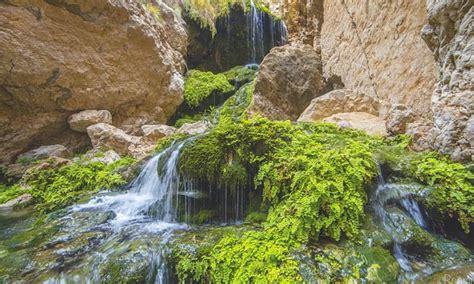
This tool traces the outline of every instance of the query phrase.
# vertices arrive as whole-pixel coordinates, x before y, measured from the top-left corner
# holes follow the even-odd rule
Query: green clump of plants
[[[126,180],[116,170],[130,165],[136,161],[131,158],[124,158],[108,165],[102,162],[74,163],[57,168],[34,168],[27,173],[22,181],[28,185],[28,191],[33,197],[37,209],[41,212],[50,212],[72,204],[79,199],[83,195],[95,192],[104,188],[109,189],[118,186],[126,184]]]
[[[229,82],[235,85],[239,85],[243,83],[248,83],[252,81],[256,78],[257,72],[256,70],[242,66],[237,66],[233,68],[232,68],[227,71],[226,70],[223,74]]]
[[[187,73],[184,88],[184,99],[186,104],[191,108],[196,108],[200,106],[204,101],[212,95],[220,95],[232,92],[236,89],[228,82],[225,75],[221,74],[215,74],[211,72],[207,72],[196,70],[192,70]]]
[[[427,185],[431,186],[435,189],[427,196],[427,204],[441,213],[456,217],[459,221],[466,233],[469,233],[469,224],[474,223],[474,173],[468,170],[464,165],[450,161],[447,157],[443,157],[434,152],[428,152],[417,155],[411,162],[409,166],[408,173],[413,177]]]
[[[9,186],[2,184],[0,184],[0,204],[7,202],[20,196],[23,194],[27,193],[27,192],[23,187],[18,184],[16,184]]]

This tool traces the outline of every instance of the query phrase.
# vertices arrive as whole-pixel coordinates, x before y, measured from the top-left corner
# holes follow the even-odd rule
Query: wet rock
[[[338,89],[330,92],[312,100],[311,103],[304,111],[298,119],[298,122],[310,122],[320,120],[329,116],[340,113],[358,112],[362,112],[378,116],[379,114],[380,104],[377,99],[369,96],[346,89]]]
[[[70,151],[62,145],[49,145],[47,146],[42,146],[36,149],[29,151],[18,156],[17,161],[21,163],[26,164],[37,160],[46,159],[52,157],[66,158],[71,155]]]
[[[431,276],[421,280],[421,282],[428,283],[471,283],[474,279],[474,264],[473,263],[458,267],[452,267],[436,273]]]
[[[199,122],[191,123],[185,123],[177,132],[177,133],[182,134],[193,135],[200,134],[204,133],[210,129],[210,125],[208,122],[202,121],[197,121]]]
[[[355,112],[351,113],[339,113],[323,119],[323,121],[328,122],[334,123],[344,128],[350,128],[362,130],[367,132],[367,134],[384,136],[388,135],[385,125],[385,121],[381,118],[367,113],[359,112]]]
[[[2,204],[0,204],[0,211],[8,211],[10,210],[22,208],[27,206],[31,204],[33,200],[33,198],[30,194],[26,193],[14,199]]]
[[[0,16],[3,35],[0,39],[0,99],[0,163],[9,163],[13,157],[28,149],[31,144],[39,145],[52,142],[62,144],[72,132],[66,120],[71,114],[88,109],[106,109],[114,114],[114,121],[120,127],[124,121],[144,113],[149,115],[149,121],[166,122],[182,102],[183,78],[187,40],[185,24],[179,15],[163,1],[153,1],[153,7],[140,1],[78,1],[72,0],[50,1],[43,0],[31,2],[7,0],[2,2]],[[173,1],[172,6],[179,9],[181,2]],[[88,140],[79,140],[82,144],[87,145]]]
[[[112,116],[110,112],[106,110],[87,110],[71,115],[68,119],[69,126],[72,130],[80,132],[87,133],[87,127],[95,124],[100,123],[112,124]]]
[[[169,136],[173,134],[177,131],[177,129],[171,126],[165,125],[143,125],[141,128],[145,138],[154,142],[164,137]]]
[[[320,55],[308,45],[286,45],[286,46],[274,48],[265,58],[262,63],[255,83],[254,100],[253,104],[250,109],[251,113],[257,113],[262,115],[271,119],[285,119],[296,120],[304,110],[308,106],[312,99],[321,95],[324,88],[324,84],[322,74],[322,67]]]
[[[415,118],[413,112],[404,105],[397,104],[391,108],[388,114],[387,118],[386,127],[388,132],[393,135],[402,134],[406,132],[408,124],[414,121]]]

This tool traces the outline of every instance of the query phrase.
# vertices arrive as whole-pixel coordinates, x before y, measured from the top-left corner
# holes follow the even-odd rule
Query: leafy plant
[[[226,77],[222,74],[215,74],[211,72],[205,72],[197,70],[192,70],[188,72],[186,77],[184,89],[184,98],[187,105],[192,108],[195,108],[201,105],[202,102],[212,95],[219,95],[231,92],[235,90],[233,86],[227,81]]]

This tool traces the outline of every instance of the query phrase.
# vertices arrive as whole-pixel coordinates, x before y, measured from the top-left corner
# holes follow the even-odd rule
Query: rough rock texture
[[[78,132],[82,132],[87,133],[87,127],[91,126],[91,125],[99,123],[103,123],[112,124],[112,116],[110,112],[106,110],[86,110],[72,115],[68,118],[68,122],[71,129]]]
[[[375,97],[387,104],[387,108],[381,110],[381,116],[385,115],[392,104],[407,104],[419,115],[429,116],[430,99],[436,78],[436,63],[421,37],[421,29],[426,23],[426,6],[425,1],[402,0],[398,1],[385,0],[371,1],[347,0],[343,1],[317,0],[291,0],[285,1],[267,0],[275,13],[284,17],[287,23],[291,41],[313,44],[314,49],[321,52],[325,78],[336,75],[340,77],[346,88]]]
[[[338,113],[359,112],[363,112],[378,116],[379,115],[380,103],[375,98],[359,93],[354,92],[351,90],[341,89],[339,90],[335,90],[312,100],[310,104],[301,115],[298,120],[299,122],[320,120],[324,118]]]
[[[90,160],[93,162],[97,161],[107,164],[111,164],[121,159],[120,155],[116,152],[113,150],[109,150],[102,154],[104,155],[97,156],[97,155]]]
[[[286,45],[286,46],[274,48],[265,58],[261,65],[255,84],[254,99],[250,112],[257,113],[272,119],[287,119],[296,120],[303,111],[309,104],[313,98],[321,95],[324,88],[321,65],[321,60],[319,54],[313,50],[311,46],[307,45]]]
[[[199,134],[205,133],[211,127],[209,123],[204,121],[197,121],[199,122],[191,123],[186,123],[178,129],[177,133],[180,134],[194,135]]]
[[[143,125],[142,127],[142,131],[145,138],[155,142],[160,139],[164,137],[169,136],[175,133],[176,133],[177,129],[174,127],[166,125]]]
[[[103,123],[99,123],[88,127],[87,132],[91,140],[94,149],[99,150],[113,150],[122,155],[130,155],[139,158],[147,154],[153,147],[153,145],[146,144],[141,137],[130,135],[126,133],[122,130],[111,125]]]
[[[0,163],[8,162],[18,154],[28,149],[45,143],[45,141],[71,139],[82,134],[69,134],[67,120],[70,114],[86,109],[107,109],[114,115],[115,123],[120,126],[126,119],[129,126],[133,124],[133,118],[141,118],[137,123],[143,123],[142,118],[154,122],[164,122],[171,116],[182,101],[183,78],[181,74],[184,66],[183,56],[186,52],[186,34],[183,21],[162,1],[158,1],[160,14],[154,14],[140,1],[92,0],[61,0],[57,1],[43,0],[7,0],[0,3]]]
[[[413,112],[404,105],[397,104],[392,107],[388,113],[386,126],[389,133],[394,135],[401,134],[405,133],[407,129],[407,124],[413,122],[415,118]]]
[[[474,73],[472,69],[474,65],[474,0],[447,0],[439,1],[427,0],[429,24],[423,30],[423,37],[438,61],[440,73],[440,79],[436,86],[432,99],[432,108],[434,120],[433,135],[434,139],[433,143],[435,148],[440,149],[443,153],[450,154],[454,160],[474,160]]]
[[[18,156],[18,161],[32,161],[54,157],[65,158],[71,155],[71,153],[65,146],[61,145],[50,145],[46,146],[42,146],[22,154]]]
[[[366,131],[368,134],[385,136],[388,134],[385,125],[385,121],[381,118],[368,113],[360,112],[353,112],[349,113],[338,113],[323,119],[323,121],[328,122],[335,123],[341,127],[345,127],[357,129]]]
[[[25,193],[18,197],[5,203],[1,204],[0,205],[0,212],[3,211],[7,211],[19,208],[22,208],[32,203],[33,199],[34,198],[30,195],[32,194]]]

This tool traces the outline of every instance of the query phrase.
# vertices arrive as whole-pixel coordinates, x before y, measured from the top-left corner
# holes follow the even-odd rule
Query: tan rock
[[[110,112],[106,110],[86,110],[72,115],[68,118],[68,122],[71,129],[75,131],[87,133],[87,127],[91,126],[91,125],[99,123],[103,123],[112,124],[112,116]]]
[[[401,134],[405,133],[407,129],[407,125],[415,120],[415,117],[412,111],[403,105],[394,105],[390,110],[387,117],[387,121],[386,126],[389,133],[394,135]]]
[[[265,57],[260,67],[255,86],[253,104],[250,109],[250,113],[257,113],[272,119],[285,119],[296,120],[303,111],[309,104],[313,98],[321,95],[324,88],[323,79],[321,69],[321,62],[319,54],[314,51],[311,46],[304,45],[285,46],[273,48],[269,54]]]
[[[353,90],[341,89],[339,90],[335,90],[312,100],[311,103],[301,115],[298,120],[300,122],[321,120],[326,117],[339,113],[359,112],[363,112],[378,116],[380,107],[380,103],[375,98],[362,94],[351,91]]]
[[[167,136],[173,135],[177,130],[176,128],[171,126],[165,125],[144,125],[141,127],[145,138],[155,142],[160,139]]]
[[[32,144],[39,145],[73,135],[68,129],[67,119],[69,115],[85,109],[106,109],[114,113],[115,123],[120,126],[124,121],[142,113],[150,114],[149,121],[164,123],[182,102],[183,77],[187,40],[184,20],[162,1],[156,1],[160,14],[153,13],[140,1],[93,0],[89,1],[68,0],[56,1],[37,0],[33,1],[17,0],[7,0],[0,2],[0,163],[7,163],[18,154],[27,150]]]
[[[288,25],[290,42],[300,42],[311,44],[315,50],[321,53],[325,78],[335,74],[340,78],[346,88],[375,97],[381,102],[388,102],[387,112],[391,105],[403,104],[409,107],[416,115],[430,117],[431,95],[437,78],[436,63],[431,53],[422,40],[420,31],[426,23],[427,13],[427,1],[400,0],[396,1],[387,0],[369,1],[349,0],[340,1],[320,0],[265,0],[274,13],[283,17]],[[386,116],[382,109],[381,116]],[[428,1],[435,3],[444,1]]]
[[[122,130],[111,125],[103,123],[99,123],[88,127],[87,132],[91,140],[92,145],[96,149],[108,150],[111,149],[115,151],[121,155],[125,155],[129,154],[129,147],[141,143],[141,137],[129,135]]]
[[[111,164],[121,159],[120,155],[116,152],[113,150],[109,150],[99,155],[96,154],[91,160],[93,162],[101,162],[107,164]]]
[[[433,128],[433,147],[450,156],[455,160],[460,161],[473,161],[474,151],[474,74],[473,70],[474,62],[474,7],[472,1],[454,0],[435,1],[427,0],[429,24],[423,28],[423,38],[434,54],[439,66],[440,79],[432,96]]]
[[[352,128],[366,131],[369,134],[374,135],[387,136],[388,134],[385,126],[385,122],[382,118],[375,116],[371,114],[360,112],[353,112],[351,113],[339,113],[323,119],[323,121],[328,122],[334,123],[342,127]]]
[[[211,126],[208,122],[202,121],[197,121],[199,122],[191,123],[185,123],[182,127],[178,129],[177,133],[181,134],[194,135],[200,134],[204,133],[209,130]]]

